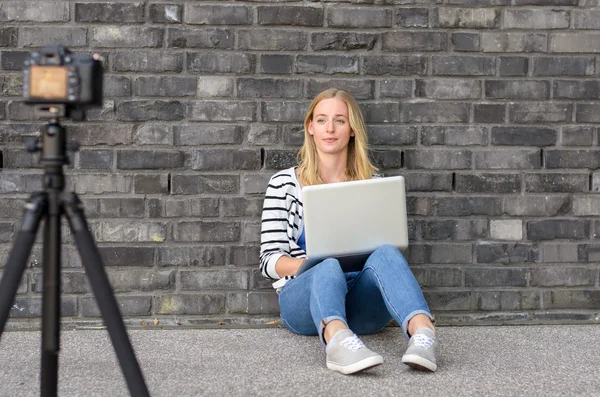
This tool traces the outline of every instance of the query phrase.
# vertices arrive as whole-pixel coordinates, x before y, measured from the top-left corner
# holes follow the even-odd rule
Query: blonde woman
[[[380,331],[393,318],[400,324],[405,335],[410,338],[408,348],[401,361],[416,369],[433,372],[437,369],[435,351],[437,343],[431,314],[422,292],[405,259],[396,247],[386,245],[379,248],[369,256],[362,270],[358,272],[344,273],[335,258],[329,258],[295,278],[296,272],[306,257],[301,186],[366,179],[373,177],[377,170],[368,157],[368,145],[364,120],[356,101],[348,92],[330,88],[315,97],[304,119],[304,143],[299,153],[299,166],[278,172],[270,179],[266,193],[262,216],[260,267],[263,275],[272,280],[279,293],[280,312],[283,323],[292,332],[304,335],[318,335],[325,345],[327,368],[346,374],[351,374],[382,364],[383,358],[365,346],[356,334],[368,334]]]

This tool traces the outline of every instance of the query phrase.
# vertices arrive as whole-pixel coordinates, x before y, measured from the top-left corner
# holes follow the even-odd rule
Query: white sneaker
[[[383,363],[383,358],[378,354],[368,349],[358,337],[349,329],[344,329],[337,332],[331,339],[326,347],[326,362],[329,369],[340,372],[343,374],[351,374],[377,366]]]

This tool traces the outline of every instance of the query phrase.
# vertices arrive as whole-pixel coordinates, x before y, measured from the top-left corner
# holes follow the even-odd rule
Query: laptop
[[[307,186],[302,188],[306,250],[307,257],[295,275],[301,274],[327,258],[337,258],[344,272],[361,270],[370,254],[383,244],[391,244],[404,251],[408,246],[408,232],[406,210],[405,181],[403,176],[376,178],[365,180]]]

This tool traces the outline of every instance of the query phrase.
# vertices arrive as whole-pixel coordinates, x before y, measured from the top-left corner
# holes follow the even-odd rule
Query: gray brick
[[[134,193],[139,194],[169,194],[168,185],[168,175],[164,174],[154,175],[150,175],[140,174],[134,176],[133,186]]]
[[[545,173],[541,174],[524,174],[525,191],[528,192],[541,193],[545,192],[554,193],[564,192],[566,193],[570,192],[574,193],[579,192],[587,192],[589,188],[589,175],[586,173]]]
[[[445,28],[464,28],[471,29],[494,28],[499,27],[500,17],[500,11],[496,9],[474,8],[438,8],[434,14],[434,22],[433,26]]]
[[[447,37],[445,32],[409,32],[403,31],[401,32],[387,32],[382,34],[382,50],[392,52],[413,52],[444,51],[446,48]]]
[[[482,57],[460,56],[432,56],[432,71],[433,75],[459,75],[464,76],[471,75],[476,76],[491,75],[495,74],[495,57]]]
[[[72,188],[78,194],[92,193],[94,194],[109,193],[126,193],[131,191],[132,183],[132,177],[127,175],[109,174],[81,174],[77,175],[73,175],[70,179]]]
[[[301,80],[293,79],[271,79],[239,78],[237,81],[237,95],[241,98],[297,98],[302,96],[303,92],[303,83]]]
[[[511,1],[509,0],[447,0],[446,4],[476,6],[483,7],[490,6],[505,5],[509,5]]]
[[[498,219],[494,220],[490,220],[490,238],[497,240],[503,240],[518,241],[523,239],[523,224],[522,220],[516,219]]]
[[[396,11],[396,24],[402,27],[428,27],[428,20],[429,10],[426,8],[414,8],[398,8]]]
[[[522,53],[543,52],[547,52],[548,48],[548,40],[546,34],[538,33],[497,32],[483,32],[481,35],[481,48],[483,52],[518,52]]]
[[[2,165],[4,169],[34,168],[40,168],[39,157],[41,157],[37,154],[32,154],[24,150],[24,148],[15,149],[7,148],[2,151]]]
[[[221,198],[220,202],[221,204],[221,213],[226,217],[255,217],[257,218],[261,216],[263,205],[263,198],[230,197],[232,198]]]
[[[561,142],[563,146],[593,146],[594,140],[594,128],[586,126],[562,126]]]
[[[482,127],[456,126],[434,126],[432,127],[423,127],[421,134],[421,144],[426,145],[464,146],[475,145],[488,145],[488,130]]]
[[[406,76],[415,75],[426,75],[427,71],[427,58],[419,55],[409,55],[405,56],[393,55],[379,55],[375,56],[363,56],[363,63],[364,73],[370,75],[387,75],[385,74]]]
[[[229,314],[247,314],[251,315],[255,314],[270,315],[279,315],[278,295],[273,291],[267,292],[259,292],[237,293],[229,294],[227,305]]]
[[[142,266],[149,267],[153,266],[154,260],[154,248],[147,246],[114,246],[112,247],[99,247],[99,252],[102,258],[104,265],[109,267],[116,266]]]
[[[42,313],[42,299],[37,297],[16,297],[9,313],[11,318],[18,318],[41,317]],[[60,316],[67,317],[72,317],[77,315],[77,304],[76,297],[70,296],[61,297],[60,308]]]
[[[111,55],[113,62],[113,70],[121,72],[181,72],[183,69],[183,54],[179,53],[154,52],[142,51],[133,51],[123,52],[117,51]]]
[[[294,61],[293,57],[289,55],[273,54],[262,54],[260,57],[260,73],[275,74],[291,74],[293,66]]]
[[[151,22],[156,23],[165,23],[174,24],[182,22],[182,6],[173,4],[149,4],[149,17]]]
[[[423,80],[417,79],[416,84],[415,95],[419,97],[438,99],[476,99],[481,97],[481,82],[476,80],[456,79],[437,79]]]
[[[417,143],[417,128],[410,126],[384,125],[372,125],[367,128],[367,132],[370,144],[375,145],[412,145]]]
[[[159,266],[172,266],[181,267],[198,266],[202,267],[221,266],[225,265],[225,248],[217,246],[201,246],[195,245],[193,246],[183,246],[161,247],[157,249],[157,261]]]
[[[540,294],[536,291],[527,292],[507,291],[477,291],[475,294],[475,299],[479,310],[503,311],[518,310],[530,310],[540,308]]]
[[[53,44],[59,42],[63,45],[70,47],[79,47],[87,45],[87,29],[78,27],[42,27],[38,28],[30,27],[21,27],[18,36],[18,42],[20,47],[36,47]]]
[[[90,44],[96,48],[129,47],[137,48],[144,47],[161,47],[163,42],[164,30],[159,28],[149,27],[125,26],[114,26],[110,27],[97,27],[91,28],[91,37]]]
[[[498,263],[503,264],[526,263],[536,262],[539,260],[540,252],[539,247],[534,244],[525,244],[515,243],[499,244],[485,243],[476,245],[475,252],[477,260],[477,263]]]
[[[266,169],[284,169],[288,168],[297,164],[297,150],[285,150],[269,149],[265,151],[264,158],[264,165]]]
[[[251,30],[238,30],[238,48],[242,50],[291,51],[297,51],[306,50],[308,39],[306,32],[274,29],[253,29]]]
[[[542,127],[492,127],[491,132],[491,141],[492,145],[544,146],[556,145],[557,133],[554,129]]]
[[[166,46],[170,48],[215,49],[233,49],[234,41],[234,35],[232,29],[213,28],[195,29],[169,28],[167,32]]]
[[[338,79],[334,80],[326,79],[310,79],[307,83],[307,97],[314,97],[321,92],[329,88],[336,88],[345,90],[351,93],[354,98],[358,100],[361,99],[373,99],[375,88],[375,81],[363,79],[358,80],[350,79]]]
[[[406,122],[429,123],[464,123],[468,122],[470,113],[469,104],[465,103],[437,102],[419,102],[415,103],[404,103],[401,110],[403,119]]]
[[[454,51],[480,51],[480,35],[477,33],[452,33],[451,38],[452,43]]]
[[[4,1],[2,4],[2,12],[0,15],[0,22],[67,22],[69,19],[69,2],[65,1],[37,1],[33,4],[16,1]]]
[[[256,266],[259,255],[260,247],[258,246],[234,246],[230,248],[230,253],[228,262],[233,265],[240,266]],[[257,273],[262,278],[263,278],[258,269],[254,269],[252,273]],[[271,287],[270,282],[267,286]]]
[[[585,76],[594,74],[595,60],[593,57],[544,57],[534,59],[534,75],[541,76]]]
[[[577,249],[577,257],[578,261],[591,262],[597,262],[600,257],[600,246],[593,244],[578,244]],[[597,234],[595,234],[594,237],[597,238]]]
[[[103,95],[107,97],[124,97],[131,96],[131,82],[129,77],[123,76],[107,75],[109,76],[104,76],[103,85]]]
[[[277,145],[280,140],[280,133],[275,125],[265,124],[267,125],[256,124],[252,124],[248,132],[247,137],[247,141],[249,145],[266,146]]]
[[[0,47],[14,47],[17,43],[17,28],[11,27],[7,27],[9,28],[0,28]]]
[[[192,163],[192,169],[197,170],[209,171],[220,170],[253,170],[260,169],[261,165],[261,155],[259,150],[245,149],[235,150],[237,149],[209,149],[205,150],[198,150],[194,152]]]
[[[496,99],[513,99],[517,100],[538,99],[549,99],[550,91],[549,81],[528,80],[530,81],[520,80],[487,80],[485,83],[485,94],[487,98]]]
[[[167,315],[178,314],[200,314],[204,315],[213,314],[220,314],[225,313],[225,297],[223,294],[213,293],[209,294],[203,292],[202,294],[170,295],[162,295],[155,298],[155,309],[157,314],[163,314]]]
[[[324,56],[312,55],[299,55],[296,60],[296,73],[310,73],[333,74],[358,74],[358,69],[359,65],[357,57],[353,57],[333,55]]]
[[[111,121],[115,119],[115,100],[104,100],[100,108],[89,108],[86,112],[84,121]]]
[[[139,23],[144,22],[144,3],[123,3],[119,4],[103,3],[75,3],[75,22],[94,22],[117,23],[121,22],[132,23]]]
[[[249,289],[249,275],[247,271],[241,270],[213,270],[205,271],[181,271],[180,274],[182,291],[199,291],[209,289],[232,290]]]
[[[327,27],[364,28],[392,27],[392,24],[393,15],[390,9],[363,8],[335,7],[329,9],[327,15]]]
[[[135,243],[164,242],[167,237],[167,227],[166,223],[156,222],[144,222],[131,220],[125,224],[120,220],[104,220],[91,225],[96,232],[96,240],[99,242],[130,242]]]
[[[19,230],[11,223],[9,222],[0,222],[0,241],[3,242],[9,242],[13,239],[15,230]]]
[[[541,254],[541,260],[546,263],[553,262],[578,262],[578,245],[570,243],[565,244],[552,242],[550,243],[540,244]]]
[[[541,196],[528,196],[506,197],[503,201],[503,212],[511,216],[535,216],[544,217],[560,215],[564,215],[570,212],[571,204],[570,198],[567,196],[549,195],[543,195]]]
[[[16,70],[21,71],[23,67],[24,60],[30,55],[30,52],[14,51],[3,51],[1,55],[0,66],[3,70]]]
[[[26,104],[22,101],[9,101],[7,109],[8,109],[7,116],[8,114],[8,119],[22,121],[35,119],[33,111],[33,107]]]
[[[526,225],[528,238],[532,240],[574,239],[585,239],[590,237],[590,220],[551,219],[553,220],[529,221]]]
[[[516,287],[523,287],[527,286],[527,281],[528,271],[524,269],[513,268],[509,269],[493,269],[487,268],[483,269],[479,268],[465,268],[465,285],[469,287],[485,287],[494,286],[505,287],[509,286]]]
[[[528,58],[524,57],[500,57],[500,76],[526,76],[528,73]]]
[[[413,267],[411,269],[417,281],[422,288],[435,287],[457,287],[462,286],[462,272],[460,268],[442,267]]]
[[[199,121],[252,121],[256,120],[256,103],[249,101],[236,102],[224,101],[195,101],[191,103],[190,120]]]
[[[241,74],[254,72],[256,68],[256,56],[251,54],[233,53],[189,53],[187,57],[187,70],[190,72],[196,72],[212,74],[217,73],[228,73]]]
[[[0,77],[0,96],[21,96],[23,93],[23,77],[19,75],[4,75]]]
[[[158,120],[169,121],[182,120],[185,115],[185,105],[178,101],[165,101],[158,100],[154,101],[128,101],[119,103],[117,107],[117,118],[122,121],[143,121]]]
[[[185,3],[184,22],[188,24],[217,25],[247,25],[252,23],[252,10],[250,7],[241,5],[206,5]]]
[[[83,169],[110,169],[112,166],[113,156],[113,152],[110,150],[81,150],[79,153],[79,167]]]
[[[372,50],[377,40],[377,35],[369,33],[343,32],[317,32],[311,34],[311,48],[316,51],[325,50],[331,50],[344,51],[361,49],[364,50]]]
[[[549,150],[545,152],[544,163],[546,167],[550,169],[557,168],[589,168],[593,169],[600,168],[600,151],[596,150]]]
[[[175,271],[170,270],[164,271],[160,271],[142,269],[126,270],[112,270],[107,273],[112,287],[115,292],[132,292],[136,291],[149,292],[174,289],[175,285]]]
[[[232,242],[239,241],[241,234],[240,222],[220,222],[198,221],[188,221],[186,222],[179,222],[172,225],[173,241],[180,242]]]
[[[600,98],[600,81],[591,81],[569,80],[559,80],[554,82],[554,86],[553,90],[555,99],[569,99],[590,100],[594,100]]]
[[[272,281],[265,278],[262,274],[259,269],[252,269],[251,273],[251,277],[250,288],[253,290],[272,290]]]
[[[549,52],[558,53],[600,53],[600,33],[595,32],[591,33],[584,33],[578,32],[576,33],[554,33],[550,35],[549,48]]]
[[[404,174],[406,185],[406,189],[408,192],[419,191],[431,192],[436,191],[443,191],[447,192],[452,191],[452,174],[450,173],[415,172],[405,172]]]
[[[579,4],[582,2],[578,0],[515,0],[514,3],[516,5],[529,5],[552,6],[575,6],[579,5],[584,6],[584,4]]]
[[[154,150],[124,150],[117,152],[117,169],[150,169],[173,168],[178,168],[182,166],[183,160],[182,152],[178,151]]]
[[[143,218],[145,213],[145,203],[143,198],[95,198],[93,199],[84,199],[83,202],[86,209],[86,214],[91,218],[113,218],[117,217],[130,218]]]
[[[197,84],[198,89],[197,94],[198,97],[206,98],[229,97],[233,96],[234,86],[234,78],[230,77],[214,76],[208,77],[199,77]]]
[[[578,216],[596,216],[600,215],[600,198],[593,196],[574,196],[572,200],[572,211],[573,215]]]
[[[138,77],[134,80],[133,89],[133,94],[136,96],[168,96],[172,97],[193,96],[196,94],[196,85],[197,81],[195,77],[181,76],[150,76],[146,77]]]
[[[564,29],[569,28],[570,19],[569,16],[569,12],[562,10],[532,9],[506,9],[504,11],[503,28],[508,29]]]
[[[596,192],[600,191],[600,173],[594,172],[592,175],[592,186],[591,190],[595,192]]]
[[[423,240],[474,240],[487,237],[488,233],[487,220],[465,220],[457,219],[455,220],[425,221],[420,221],[420,226]]]
[[[287,122],[304,122],[305,112],[308,110],[309,104],[304,102],[279,101],[281,102],[264,102],[262,105],[262,121]]]
[[[272,174],[251,174],[247,173],[242,176],[242,182],[244,187],[243,191],[247,194],[260,194],[264,195],[269,181]]]
[[[307,26],[323,26],[323,8],[318,6],[314,7],[304,5],[306,6],[261,6],[257,7],[258,17],[258,23],[261,25],[284,25]]]
[[[499,215],[502,211],[502,207],[500,199],[496,197],[484,197],[470,196],[468,197],[443,197],[437,198],[433,204],[435,210],[435,214],[439,216],[461,216],[484,215]]]
[[[236,125],[219,125],[197,124],[191,125],[182,125],[173,127],[174,137],[174,144],[177,146],[215,145],[216,144],[242,144],[244,133],[244,127]]]
[[[440,263],[447,263],[466,264],[472,262],[472,248],[471,244],[465,243],[460,244],[438,243],[433,244],[414,244],[409,247],[406,255],[408,262],[412,264],[429,263],[435,264]]]
[[[405,157],[406,167],[410,169],[471,169],[471,164],[472,152],[467,150],[433,150],[429,149],[421,150],[411,150],[405,150]]]
[[[379,150],[371,152],[371,157],[373,164],[381,170],[394,169],[400,168],[402,165],[402,152],[399,150],[395,150]]]
[[[140,126],[138,130],[134,133],[133,142],[137,145],[173,145],[173,134],[171,126],[146,124]]]
[[[475,123],[504,123],[505,119],[506,107],[504,104],[473,104],[473,111],[474,117],[473,119]]]
[[[0,193],[32,193],[42,189],[42,174],[33,175],[35,174],[21,174],[2,172],[2,182],[0,185]]]
[[[431,310],[437,311],[451,310],[449,311],[458,310],[468,310],[471,305],[471,291],[428,291],[423,293]]]
[[[148,199],[149,215],[152,218],[170,218],[177,217],[182,218],[199,217],[206,218],[219,216],[219,202],[217,198],[185,198],[166,198]]]
[[[386,79],[379,81],[379,90],[381,98],[408,98],[412,97],[413,93],[413,87],[412,80],[406,79]]]
[[[361,110],[366,123],[393,123],[400,122],[400,110],[397,102],[380,102],[376,103],[361,103]]]
[[[495,194],[510,193],[517,193],[521,191],[521,178],[519,174],[509,174],[505,173],[501,174],[493,173],[479,173],[470,175],[458,174],[456,176],[456,184],[455,191],[461,193],[487,193],[487,192]]]
[[[537,169],[541,168],[541,159],[540,150],[514,149],[512,150],[477,151],[474,155],[475,169]]]
[[[589,9],[585,10],[572,10],[572,17],[574,21],[574,29],[600,29],[600,10],[596,9]]]
[[[544,291],[542,297],[545,309],[569,309],[573,308],[582,309],[584,308],[589,309],[596,309],[600,304],[600,290],[587,290],[562,290]]]
[[[600,105],[594,103],[586,104],[578,103],[576,107],[576,122],[581,123],[600,123]]]
[[[12,123],[10,124],[0,124],[0,142],[4,144],[9,143],[16,143],[20,145],[24,144],[27,139],[38,136],[41,125],[36,124],[16,123]],[[4,108],[4,101],[0,105],[0,112],[3,112]]]
[[[240,188],[239,175],[172,175],[172,194],[197,194],[201,193],[212,194],[219,194],[238,193]]]

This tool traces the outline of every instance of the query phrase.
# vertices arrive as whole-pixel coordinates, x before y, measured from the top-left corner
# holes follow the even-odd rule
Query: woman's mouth
[[[328,138],[323,140],[327,143],[332,143],[336,141],[338,139],[334,138]]]

